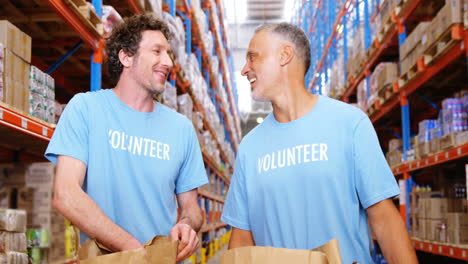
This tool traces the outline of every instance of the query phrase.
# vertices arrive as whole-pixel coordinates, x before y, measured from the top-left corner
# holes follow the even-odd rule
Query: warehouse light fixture
[[[258,124],[261,124],[264,120],[264,118],[260,117],[259,116],[256,120]]]

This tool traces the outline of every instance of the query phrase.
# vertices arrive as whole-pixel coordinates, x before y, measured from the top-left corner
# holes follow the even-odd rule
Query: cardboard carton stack
[[[46,162],[42,163],[20,164],[0,164],[0,186],[4,187],[1,196],[0,203],[7,204],[12,208],[23,209],[27,215],[28,241],[28,249],[30,257],[33,259],[33,263],[47,263],[48,261],[65,260],[65,219],[52,208],[52,188],[55,171],[55,167],[52,163]]]
[[[17,264],[28,264],[28,256],[29,255],[25,254],[27,245],[25,232],[26,230],[26,212],[22,210],[0,209],[0,263]]]
[[[0,20],[0,43],[3,43],[4,51],[3,60],[2,89],[2,95],[0,95],[1,100],[18,109],[27,112],[29,107],[28,97],[30,64],[31,58],[31,38],[9,22],[5,20]]]
[[[386,157],[388,164],[392,167],[399,165],[402,161],[402,140],[400,139],[391,139],[389,142],[389,150],[386,155]]]
[[[467,215],[465,211],[463,199],[447,198],[442,197],[441,192],[411,192],[410,209],[412,235],[421,239],[438,242],[457,244],[468,244],[468,228]]]

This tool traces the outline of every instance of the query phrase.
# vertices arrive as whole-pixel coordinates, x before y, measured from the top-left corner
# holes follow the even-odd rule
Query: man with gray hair
[[[309,93],[304,84],[304,78],[310,63],[310,44],[306,35],[299,27],[286,23],[260,26],[250,42],[242,74],[248,78],[254,99],[272,102],[273,112],[243,139],[237,157],[235,171],[225,204],[222,220],[233,227],[229,248],[253,245],[300,249],[311,249],[319,246],[334,238],[338,239],[344,263],[371,263],[371,228],[389,263],[418,263],[404,224],[391,199],[399,194],[399,188],[379,146],[379,142],[372,124],[366,114],[354,107],[339,101]]]

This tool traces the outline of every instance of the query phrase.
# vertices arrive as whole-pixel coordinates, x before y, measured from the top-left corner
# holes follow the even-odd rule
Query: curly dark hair
[[[172,38],[173,35],[166,23],[162,20],[157,18],[150,14],[146,14],[142,15],[136,15],[126,18],[114,27],[110,35],[106,40],[107,68],[109,76],[114,81],[117,83],[123,70],[123,66],[119,59],[119,54],[121,49],[131,56],[135,55],[138,51],[139,45],[142,38],[142,32],[146,30],[156,30],[161,31],[168,41]]]

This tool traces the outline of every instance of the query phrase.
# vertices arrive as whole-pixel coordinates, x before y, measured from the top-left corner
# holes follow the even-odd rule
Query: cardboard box
[[[423,45],[424,42],[427,42],[427,35],[426,30],[431,23],[429,22],[420,22],[416,27],[408,36],[403,44],[401,45],[400,50],[400,60],[404,59],[405,58],[412,52],[415,47],[419,45]]]
[[[426,239],[426,233],[427,227],[426,229],[427,224],[427,220],[422,218],[419,218],[417,219],[418,223],[418,238],[422,239]]]
[[[429,198],[426,202],[426,217],[429,219],[441,219],[445,217],[447,213],[447,207],[448,203],[446,198]]]
[[[0,20],[0,43],[3,43],[6,48],[24,60],[29,63],[31,62],[31,37],[26,34],[20,30],[15,26],[9,22],[5,20]]]
[[[55,174],[55,165],[50,162],[40,162],[36,163],[27,164],[19,163],[10,163],[0,164],[0,186],[34,187],[35,188],[47,188],[52,190],[53,183]]]
[[[13,53],[7,49],[5,51],[5,56],[4,60],[5,64],[3,75],[3,82],[4,86],[3,93],[3,101],[21,110],[25,111],[29,111],[29,77],[30,65],[25,61],[21,58]]]
[[[51,228],[52,216],[51,212],[44,212],[36,213],[28,212],[27,217],[27,227],[30,228],[35,228],[49,230],[50,232]]]
[[[26,180],[26,187],[45,188],[52,188],[54,182],[55,172],[56,167],[53,163],[49,162],[40,162],[36,163],[33,163],[29,165],[27,169]]]
[[[0,187],[0,208],[12,208],[12,196],[13,188],[7,187]]]
[[[449,229],[453,229],[468,228],[468,214],[464,212],[462,213],[448,213],[447,216],[447,226]]]
[[[468,228],[452,229],[448,228],[450,229],[447,229],[448,240],[447,241],[448,243],[460,245],[461,244],[468,244]]]
[[[398,64],[394,63],[388,63],[379,74],[377,78],[378,84],[378,90],[379,90],[389,85],[393,85],[393,83],[397,80],[399,75],[398,70]]]
[[[448,199],[448,212],[451,213],[465,212],[466,210],[466,200],[464,199]]]
[[[5,164],[0,164],[0,186],[17,186],[19,187],[24,186],[25,182],[26,165],[25,165],[21,163],[9,163]]]
[[[463,6],[463,0],[447,0],[445,5],[439,12],[435,18],[434,18],[429,27],[428,41],[430,45],[438,40],[438,39],[451,25],[459,23],[463,23],[463,12],[462,14]]]
[[[425,239],[428,240],[435,241],[439,241],[443,235],[440,230],[441,230],[440,226],[445,224],[447,220],[443,219],[426,219],[425,222],[426,220],[425,229],[426,227]],[[445,237],[444,240],[446,240]]]
[[[52,189],[42,189],[36,188],[24,187],[18,189],[17,194],[17,208],[25,210],[29,213],[50,213],[52,209]]]

